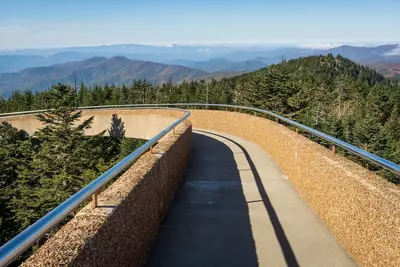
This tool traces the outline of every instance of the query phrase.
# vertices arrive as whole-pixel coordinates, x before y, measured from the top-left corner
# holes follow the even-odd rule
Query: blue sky
[[[165,45],[173,43],[188,44],[207,44],[226,43],[249,44],[306,44],[311,45],[348,43],[361,44],[384,43],[400,43],[400,0],[249,0],[245,1],[231,0],[204,0],[200,1],[188,0],[94,0],[0,0],[0,49],[32,48],[130,43],[135,43]]]

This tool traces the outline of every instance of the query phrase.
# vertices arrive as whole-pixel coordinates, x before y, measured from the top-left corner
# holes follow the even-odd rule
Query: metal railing
[[[204,107],[227,108],[235,110],[246,110],[268,115],[269,116],[309,133],[346,150],[353,154],[370,161],[400,176],[400,166],[390,161],[319,131],[269,111],[251,107],[222,104],[188,103],[175,103],[173,104],[141,104],[127,105],[95,106],[83,107],[77,108],[82,110],[111,109],[128,109],[132,108],[137,109],[168,109],[186,111],[186,114],[132,153],[78,192],[18,235],[10,241],[0,248],[0,266],[6,265],[23,253],[27,249],[37,240],[63,219],[92,195],[96,193],[105,184],[119,174],[131,163],[148,150],[159,140],[178,125],[190,115],[189,111],[178,108],[169,108],[172,107],[184,107],[188,108],[195,107]],[[21,115],[36,114],[47,110],[41,110],[39,111],[32,111],[0,114],[0,117]]]
[[[330,143],[332,143],[334,152],[336,148],[335,146],[341,147],[351,153],[369,161],[382,167],[400,176],[400,165],[385,159],[367,151],[324,133],[302,124],[282,116],[270,111],[257,108],[224,104],[217,104],[195,103],[175,103],[173,104],[148,104],[142,106],[162,107],[184,107],[188,108],[195,107],[206,107],[227,108],[235,110],[245,110],[265,114],[278,120],[284,122],[288,124],[320,138]],[[119,105],[119,107],[128,107],[133,105]],[[138,104],[133,106],[141,106],[143,105]]]
[[[92,109],[123,108],[127,108],[166,107],[205,107],[228,108],[236,110],[246,110],[265,114],[278,120],[288,124],[320,138],[330,143],[333,145],[332,150],[335,151],[337,146],[342,148],[353,154],[358,156],[382,167],[400,176],[400,166],[397,164],[348,143],[324,133],[282,116],[274,113],[270,111],[257,108],[224,104],[191,103],[175,103],[173,104],[131,104],[123,105],[101,106],[95,106],[81,107],[78,109],[88,110]],[[32,111],[0,114],[0,118],[3,115],[21,115],[32,114],[45,111],[46,110],[40,110],[38,111]]]
[[[309,133],[346,150],[351,153],[369,161],[378,165],[400,176],[400,165],[385,159],[362,149],[358,147],[345,142],[341,140],[324,133],[282,116],[269,111],[251,107],[230,105],[224,104],[209,104],[187,103],[179,103],[177,104],[169,104],[166,106],[193,107],[211,107],[228,108],[238,110],[238,109],[252,111],[268,115],[269,116]],[[334,152],[336,147],[333,147]],[[161,105],[155,105],[158,106],[163,106]]]
[[[174,108],[148,107],[145,109],[162,109],[184,111],[184,115],[144,144],[104,173],[90,183],[47,214],[19,234],[0,248],[0,266],[7,266],[29,248],[47,232],[57,225],[73,211],[91,197],[96,195],[101,189],[105,185],[115,177],[122,173],[125,169],[143,154],[154,146],[158,141],[190,116],[190,111]],[[78,109],[106,109],[127,108],[127,106],[105,106],[101,107],[86,107]],[[17,115],[37,114],[46,110],[34,111],[2,114],[8,116]],[[146,107],[131,106],[128,108],[141,109]]]

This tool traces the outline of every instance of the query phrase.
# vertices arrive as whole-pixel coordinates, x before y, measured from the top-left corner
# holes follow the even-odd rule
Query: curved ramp
[[[194,155],[193,166],[200,165],[203,169],[192,167],[188,174],[188,180],[201,181],[193,184],[211,194],[208,190],[207,183],[202,183],[214,177],[211,184],[218,184],[226,175],[223,169],[217,170],[220,166],[224,167],[223,161],[214,159],[220,149],[211,146],[206,150],[207,139],[229,147],[225,154],[230,155],[225,161],[233,161],[232,170],[234,181],[240,181],[237,191],[240,201],[235,200],[238,207],[226,205],[227,212],[222,211],[225,207],[216,209],[216,217],[210,217],[211,224],[205,225],[215,227],[217,234],[227,228],[231,245],[241,235],[242,223],[230,224],[231,220],[225,219],[231,213],[229,209],[243,212],[250,238],[253,242],[253,256],[261,265],[265,265],[263,258],[274,259],[275,251],[279,250],[285,265],[304,265],[303,261],[315,266],[319,265],[318,259],[326,258],[322,266],[333,265],[337,256],[328,254],[340,250],[333,237],[325,238],[330,233],[323,226],[315,227],[321,219],[359,266],[400,266],[400,230],[399,226],[400,210],[400,188],[354,162],[325,148],[290,129],[273,121],[264,118],[242,113],[217,110],[191,110],[190,121],[194,127],[228,133],[234,135],[218,134],[224,137],[198,132],[195,138],[198,154]],[[94,110],[84,110],[83,116],[95,116],[93,127],[86,132],[89,136],[109,127],[111,115],[117,113],[126,124],[126,136],[146,139],[153,136],[183,114],[181,111],[150,109],[109,108]],[[12,115],[0,119],[8,121],[18,128],[23,128],[30,133],[42,126],[33,115]],[[255,168],[245,171],[238,171],[239,162],[238,155],[232,153],[242,146],[249,155],[245,161],[250,167],[251,161]],[[263,165],[274,166],[268,154],[290,180],[286,180],[281,172],[277,178]],[[222,248],[215,245],[222,253],[228,253],[237,266],[241,262],[235,249],[226,251],[229,247]],[[152,255],[158,251],[162,257],[165,249],[156,244]],[[194,215],[199,205],[190,202],[186,208],[193,208]],[[193,230],[184,223],[179,227],[189,233]],[[216,193],[226,190],[228,183],[222,183]],[[252,150],[250,144],[258,144],[259,155]],[[180,193],[178,198],[182,203],[189,202]],[[170,214],[170,218],[174,218],[176,211],[176,204]],[[148,265],[157,266],[157,261],[150,259]],[[306,218],[314,218],[312,224],[301,216],[307,214]],[[252,186],[250,186],[246,175],[252,176]],[[183,255],[190,252],[189,246],[184,252],[175,252]],[[329,240],[323,244],[319,248],[318,240]],[[268,209],[265,194],[268,198],[272,209]],[[285,243],[290,245],[290,250],[284,249]],[[254,209],[258,209],[261,215],[255,215]],[[334,244],[331,250],[327,244],[330,242]],[[274,217],[278,220],[279,224],[273,224]],[[186,192],[188,184],[180,190]],[[224,223],[224,227],[218,225],[219,220]],[[202,254],[193,252],[194,258]],[[176,245],[176,241],[171,238],[171,244]],[[175,254],[172,247],[168,253]],[[210,234],[203,229],[201,234]],[[182,217],[189,215],[182,211]],[[159,240],[165,234],[162,230]],[[203,140],[199,140],[199,136],[204,136]],[[228,138],[232,140],[223,140],[219,138]],[[217,203],[213,203],[208,206],[213,207]],[[199,262],[209,263],[205,259]],[[339,260],[339,266],[345,265]],[[195,196],[204,194],[200,191]],[[268,246],[261,246],[264,241]],[[306,214],[300,210],[308,210]],[[209,246],[214,243],[207,241]],[[257,227],[257,220],[261,226]]]
[[[180,188],[167,216],[161,228],[148,258],[147,266],[317,266],[355,266],[353,262],[327,228],[319,219],[293,187],[290,182],[265,151],[253,143],[228,134],[210,131],[196,130],[194,134],[194,148],[191,162],[184,181]]]

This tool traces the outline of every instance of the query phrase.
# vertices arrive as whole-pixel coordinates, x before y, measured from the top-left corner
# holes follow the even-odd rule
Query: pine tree
[[[117,160],[121,151],[121,145],[122,141],[125,137],[125,128],[124,123],[121,118],[119,118],[117,114],[113,114],[111,120],[111,125],[109,129],[108,130],[108,136],[103,144],[103,157],[105,157],[107,162],[108,161],[113,161]]]
[[[130,154],[136,149],[142,145],[147,141],[145,140],[136,139],[130,138],[126,138],[126,137],[121,140],[121,147],[119,156],[121,160],[122,159]]]
[[[400,130],[399,132],[400,126],[400,112],[397,105],[395,105],[392,110],[391,115],[384,128],[384,133],[385,133],[388,140],[388,149],[385,156],[389,159],[399,164],[400,162]]]
[[[94,118],[92,117],[82,122],[78,121],[82,115],[81,111],[76,110],[76,91],[68,86],[59,84],[50,90],[51,102],[54,109],[43,114],[37,115],[37,119],[43,123],[44,127],[38,130],[34,135],[38,140],[40,144],[38,151],[33,155],[32,160],[29,165],[24,168],[20,174],[18,182],[18,196],[14,201],[14,209],[17,220],[21,223],[22,227],[26,227],[41,217],[77,191],[88,182],[82,174],[87,170],[95,170],[99,160],[97,154],[90,152],[90,147],[94,146],[84,135],[84,131],[89,128]]]
[[[80,88],[78,92],[78,106],[91,106],[92,104],[92,98],[91,93],[89,89],[85,84],[81,83]]]
[[[16,234],[18,227],[13,217],[14,215],[10,206],[10,202],[13,196],[18,177],[18,171],[21,165],[26,164],[26,159],[23,152],[21,143],[28,139],[26,132],[17,129],[7,122],[2,122],[0,125],[0,197],[0,246]]]

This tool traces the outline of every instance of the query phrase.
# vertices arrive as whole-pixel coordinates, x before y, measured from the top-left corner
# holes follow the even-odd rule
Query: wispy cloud
[[[336,47],[343,45],[343,43],[306,43],[302,44],[296,45],[301,48],[315,49],[319,49],[323,50],[324,49],[328,49]]]
[[[386,53],[385,56],[400,56],[400,45],[396,45],[398,46],[391,51]]]

